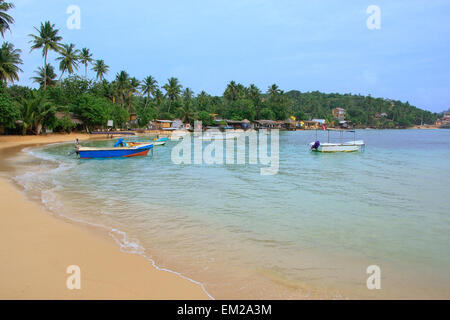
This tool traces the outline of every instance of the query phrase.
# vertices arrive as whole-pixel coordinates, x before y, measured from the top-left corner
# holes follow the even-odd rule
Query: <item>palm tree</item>
[[[105,74],[108,73],[109,69],[109,66],[106,65],[104,61],[105,60],[96,60],[96,61],[92,69],[92,70],[96,72],[97,80],[103,81],[104,77]]]
[[[47,64],[47,59],[48,51],[51,50],[58,52],[61,50],[61,46],[59,42],[62,40],[62,36],[58,36],[59,29],[55,29],[55,25],[53,25],[49,21],[40,24],[40,29],[34,28],[38,33],[38,35],[29,34],[33,39],[29,42],[32,43],[31,50],[32,51],[36,49],[42,49],[42,53],[44,58],[44,69]],[[46,85],[44,82],[44,90],[46,89]]]
[[[72,44],[64,44],[60,53],[62,55],[56,59],[56,60],[60,61],[59,68],[62,73],[61,72],[60,80],[61,80],[65,71],[68,71],[69,75],[74,73],[74,69],[78,71],[79,55],[78,57],[79,51],[80,50],[74,49],[76,45]]]
[[[54,70],[54,67],[49,64],[47,64],[45,68],[45,70],[43,67],[39,67],[37,71],[34,72],[38,75],[32,78],[34,83],[35,82],[39,84],[42,88],[43,87],[45,83],[46,86],[51,86],[55,84],[55,80],[57,76]]]
[[[258,87],[257,87],[253,84],[251,84],[248,89],[248,94],[250,99],[256,102],[259,102],[260,98],[261,92]]]
[[[140,81],[138,80],[134,77],[133,76],[130,80],[129,78],[129,84],[126,89],[125,91],[125,95],[127,107],[127,109],[130,113],[131,111],[131,104],[132,96],[135,94],[140,94],[139,90],[138,90],[140,86]]]
[[[155,91],[154,96],[155,101],[157,105],[161,105],[162,101],[164,97],[164,95],[160,89],[158,87]]]
[[[84,64],[85,68],[85,79],[87,79],[87,72],[88,64],[92,63],[93,61],[92,54],[91,54],[89,49],[85,48],[82,48],[79,57],[79,59],[82,64]]]
[[[272,84],[274,85],[269,86],[267,93],[272,97],[277,95],[281,93],[280,89],[279,88],[276,84]]]
[[[25,135],[28,129],[32,129],[35,128],[35,134],[37,135],[41,133],[42,127],[46,120],[53,116],[56,111],[55,106],[50,102],[49,102],[45,93],[44,94],[38,91],[32,91],[32,97],[28,99],[23,99],[21,105],[22,105],[23,127],[23,135]]]
[[[234,101],[238,99],[239,91],[238,85],[237,85],[235,81],[231,81],[227,86],[227,87],[223,95],[225,98],[226,99],[230,101]]]
[[[157,81],[151,76],[147,76],[143,81],[141,88],[142,93],[146,95],[147,95],[148,100],[150,97],[150,95],[155,96],[156,89],[158,88]]]
[[[19,79],[18,73],[22,71],[19,66],[23,63],[20,57],[21,49],[15,49],[14,45],[8,42],[2,44],[0,51],[0,79],[4,90],[6,90],[7,84],[8,81],[13,82]]]
[[[10,24],[14,24],[14,18],[7,14],[7,11],[15,7],[13,3],[8,3],[3,0],[0,0],[0,33],[4,38],[4,33],[8,30],[10,30]]]
[[[133,76],[130,80],[130,86],[129,91],[133,94],[139,93],[139,89],[141,85],[141,82],[137,79],[134,77]]]
[[[116,93],[119,97],[121,106],[124,107],[125,103],[125,98],[126,94],[130,87],[130,79],[128,73],[124,71],[122,71],[118,73],[117,72],[116,77],[114,84]]]
[[[170,112],[170,109],[172,102],[179,98],[182,89],[182,85],[180,85],[178,79],[173,77],[172,76],[169,80],[168,78],[168,83],[163,86],[163,88],[166,92],[166,96],[168,97],[169,101],[169,105],[168,112]]]
[[[189,101],[190,100],[191,100],[194,94],[194,92],[189,88],[185,88],[185,90],[183,92],[183,97],[184,99]]]
[[[182,107],[178,108],[175,113],[176,113],[177,118],[180,118],[183,122],[192,123],[197,116],[197,114],[192,107],[192,101],[189,100],[184,103]]]
[[[151,94],[154,98],[155,96],[156,91],[158,88],[157,81],[151,76],[149,76],[144,79],[142,84],[141,87],[141,93],[147,96],[145,100],[145,107],[147,107]]]

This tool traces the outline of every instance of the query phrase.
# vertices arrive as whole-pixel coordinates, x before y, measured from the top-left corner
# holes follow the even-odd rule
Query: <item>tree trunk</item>
[[[42,129],[42,125],[41,123],[37,123],[36,128],[36,135],[39,135]]]
[[[44,54],[44,90],[46,90],[47,78],[47,68],[46,70],[47,62],[47,49]]]

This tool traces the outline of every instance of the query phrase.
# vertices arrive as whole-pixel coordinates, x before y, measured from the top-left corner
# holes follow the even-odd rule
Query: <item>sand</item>
[[[210,299],[200,285],[170,272],[158,270],[147,260],[139,255],[121,252],[118,245],[110,238],[92,230],[87,226],[76,225],[46,213],[39,204],[27,200],[17,187],[7,178],[0,178],[0,299]],[[14,136],[0,136],[0,149],[9,148],[20,150],[19,146],[27,146],[37,144],[88,139],[90,135],[72,134],[67,135],[29,136],[24,137]],[[81,289],[69,290],[66,285],[67,280],[71,275],[67,273],[67,268],[72,265],[80,266],[81,275]]]

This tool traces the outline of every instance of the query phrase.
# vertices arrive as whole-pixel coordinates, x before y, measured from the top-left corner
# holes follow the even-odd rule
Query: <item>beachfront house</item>
[[[241,121],[227,120],[225,120],[227,124],[228,127],[232,127],[234,129],[241,129],[245,130],[252,129],[253,127],[253,125],[249,120],[245,119]]]
[[[318,129],[322,126],[318,123],[320,122],[315,121],[311,120],[313,121],[303,121],[304,124],[303,129],[307,130],[311,130]]]
[[[316,122],[321,125],[325,125],[326,121],[325,119],[312,119],[312,121]]]
[[[342,108],[334,108],[332,111],[334,117],[338,119],[339,121],[343,121],[345,120],[346,110]]]
[[[447,126],[450,125],[450,112],[445,112],[443,117],[442,120],[442,124]]]
[[[173,121],[171,120],[157,120],[155,121],[156,129],[159,130],[170,130],[171,126]]]
[[[277,122],[273,120],[256,120],[254,123],[254,128],[258,130],[259,129],[268,129],[268,130],[277,128]]]
[[[137,114],[135,113],[131,113],[130,116],[128,124],[129,127],[137,127],[138,123]]]
[[[295,117],[290,117],[284,121],[284,126],[286,130],[296,130],[299,124],[299,121],[296,120]]]

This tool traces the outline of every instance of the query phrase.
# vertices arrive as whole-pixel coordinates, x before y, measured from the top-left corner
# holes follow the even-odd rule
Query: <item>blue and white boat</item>
[[[154,146],[153,144],[145,144],[133,146],[128,146],[126,142],[122,139],[119,139],[113,147],[102,147],[98,148],[94,147],[86,147],[76,146],[76,152],[80,157],[81,159],[102,158],[130,157],[141,156],[146,156],[148,153]]]

